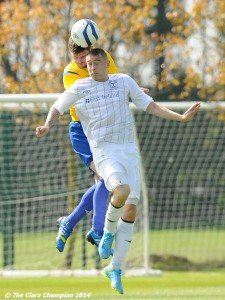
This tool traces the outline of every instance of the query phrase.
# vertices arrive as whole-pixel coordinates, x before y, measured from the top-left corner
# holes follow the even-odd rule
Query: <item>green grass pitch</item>
[[[150,233],[149,243],[150,254],[161,254],[168,255],[172,254],[177,256],[186,258],[195,264],[203,264],[211,266],[211,262],[218,261],[219,263],[224,265],[225,253],[224,248],[225,234],[225,230],[186,230],[152,230]],[[15,259],[14,268],[17,270],[46,270],[61,269],[64,262],[65,261],[66,251],[59,254],[55,247],[55,238],[58,232],[57,229],[53,232],[33,232],[15,233]],[[96,249],[89,243],[86,243],[87,264],[86,269],[91,269],[95,268],[95,253]],[[129,253],[128,258],[137,257],[136,252],[137,247],[139,247],[139,242],[143,237],[143,233],[135,233]],[[74,254],[72,269],[83,269],[81,259],[76,259]],[[81,253],[81,244],[82,242],[80,232],[76,239],[76,249],[79,249],[77,253]],[[3,238],[0,232],[0,249],[3,249]],[[3,267],[3,255],[0,255],[0,267]],[[152,264],[153,268],[157,269],[163,267]],[[140,261],[142,258],[140,255]]]
[[[0,278],[0,299],[20,299],[24,300],[29,299],[87,299],[109,300],[114,299],[133,300],[145,299],[154,300],[194,300],[198,299],[205,300],[225,300],[225,271],[218,272],[166,272],[160,277],[127,277],[123,278],[123,282],[125,294],[121,295],[110,288],[110,284],[108,279],[103,277],[65,277],[61,278],[57,277],[33,278]]]

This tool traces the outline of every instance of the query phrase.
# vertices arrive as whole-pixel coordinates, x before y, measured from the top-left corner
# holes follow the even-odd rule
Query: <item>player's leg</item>
[[[94,245],[98,246],[102,236],[103,232],[105,216],[107,208],[107,203],[109,192],[105,186],[104,181],[100,179],[96,169],[93,161],[93,157],[91,151],[88,141],[84,133],[81,125],[76,123],[71,125],[70,133],[71,141],[75,150],[80,156],[86,165],[94,174],[96,183],[94,192],[92,198],[88,198],[84,202],[87,206],[90,199],[92,200],[93,210],[92,228],[87,234],[87,240]],[[77,222],[76,218],[74,221]],[[81,210],[82,208],[77,208]]]
[[[67,222],[70,227],[70,228],[74,228],[80,220],[84,218],[87,214],[93,210],[93,202],[91,201],[87,201],[87,199],[93,198],[93,194],[94,194],[96,188],[96,184],[95,184],[89,188],[82,197],[80,202],[76,207],[72,213],[68,216],[66,218]]]
[[[99,254],[101,258],[106,259],[112,254],[112,246],[114,238],[117,228],[117,223],[121,216],[123,212],[124,206],[124,204],[129,194],[129,190],[130,190],[128,185],[121,185],[116,188],[112,195],[111,201],[109,204],[106,215],[104,227],[104,232],[98,248]],[[115,205],[112,203],[116,203]]]
[[[91,168],[91,166],[93,161],[93,157],[90,148],[89,144],[83,130],[82,126],[80,122],[70,122],[69,132],[70,138],[71,143],[74,150],[79,156],[86,166],[92,173],[94,176],[94,172]],[[82,198],[82,205],[79,206],[76,214],[70,216],[70,223],[71,225],[76,224],[80,220],[76,218],[80,214],[84,216],[86,211],[90,211],[91,206],[93,209],[93,194],[95,190],[96,186],[97,185],[93,185],[84,195]]]
[[[107,200],[109,195],[109,191],[106,188],[103,180],[101,179],[100,178],[96,185],[96,188],[93,195],[93,213],[92,224],[92,228],[87,234],[87,240],[94,245],[98,246],[103,234],[104,223],[105,221],[105,217],[107,209]]]
[[[126,163],[126,169],[127,181],[130,187],[132,187],[130,192],[129,197],[126,201],[123,212],[121,217],[117,223],[117,227],[115,237],[115,245],[114,254],[112,259],[109,265],[104,270],[105,275],[110,279],[112,288],[116,289],[119,293],[123,294],[123,289],[121,279],[121,274],[122,266],[126,258],[132,238],[133,234],[134,223],[136,215],[136,204],[138,203],[140,196],[140,176],[138,171],[139,163],[139,159],[138,152],[135,150],[130,152],[130,158],[128,154],[129,150],[126,154],[128,157],[128,165]],[[99,248],[103,245],[105,241],[101,241]],[[107,216],[106,218],[105,228],[107,228]],[[104,239],[105,233],[104,234],[102,240]],[[129,162],[132,162],[130,166]],[[116,200],[115,198],[112,200]]]
[[[104,229],[104,233],[98,248],[99,252],[101,258],[106,259],[110,256],[111,252],[112,245],[117,228],[117,223],[122,215],[124,209],[124,205],[129,195],[130,191],[130,187],[129,187],[127,178],[126,178],[124,166],[114,156],[113,158],[113,153],[109,153],[109,156],[110,157],[99,163],[98,162],[99,173],[102,174],[108,189],[112,191],[112,195],[110,203],[109,203],[106,215]]]
[[[139,201],[140,197],[140,177],[139,172],[132,172],[132,176],[128,176],[128,180],[129,184],[133,187],[128,198],[124,207],[124,211],[118,223],[117,230],[115,238],[115,244],[114,255],[111,261],[110,266],[114,269],[121,269],[124,262],[125,262],[126,256],[128,252],[130,244],[132,240],[134,225],[137,209],[137,205]],[[131,174],[131,167],[138,170],[139,162],[138,156],[132,156],[137,158],[132,164],[128,166],[128,174]]]
[[[86,216],[89,212],[93,210],[93,203],[94,195],[96,194],[96,190],[99,185],[98,180],[99,182],[99,178],[98,175],[94,175],[95,177],[96,184],[95,184],[88,189],[82,197],[81,201],[78,205],[74,210],[66,219],[70,228],[74,228],[81,219]],[[81,157],[81,158],[85,163],[88,168],[96,174],[96,170],[94,166],[93,161],[89,163],[92,158],[92,153],[88,150],[87,149],[85,155],[83,150],[83,154],[79,153]],[[105,217],[104,213],[106,212],[105,204],[103,212],[104,217],[105,219]],[[108,194],[108,192],[105,187],[106,192],[107,191]]]
[[[94,220],[97,221],[100,214],[102,215],[100,222],[95,226],[99,231],[103,230],[104,223],[102,218],[105,218],[106,209],[106,205],[108,197],[108,191],[104,184],[100,183],[92,186],[83,196],[79,204],[71,214],[67,218],[63,217],[59,218],[57,225],[59,229],[57,238],[56,239],[56,246],[59,251],[62,252],[65,246],[66,240],[70,235],[74,227],[87,213],[93,209],[93,196],[94,194],[97,202],[98,197],[102,197],[95,209],[97,209],[97,215]],[[80,122],[71,122],[69,131],[71,143],[75,152],[79,155],[81,159],[85,164],[92,172],[96,174],[96,170],[93,161],[93,157],[90,148],[89,144],[81,126]],[[99,241],[99,236],[91,236],[94,244],[98,245]],[[98,179],[99,177],[98,175],[94,176]],[[98,187],[97,191],[95,191],[97,185]],[[102,226],[102,229],[99,227]]]
[[[136,205],[132,204],[125,204],[124,212],[122,216],[118,222],[116,235],[115,236],[115,244],[114,253],[112,259],[110,263],[104,270],[105,275],[111,280],[111,287],[117,290],[121,294],[123,293],[123,289],[121,280],[121,276],[117,276],[122,273],[122,267],[125,261],[132,239],[133,235],[134,224],[136,213]]]
[[[87,138],[84,133],[80,122],[71,122],[70,129],[70,138],[75,152],[79,154],[80,157],[88,168],[92,171],[95,178],[96,185],[92,199],[89,197],[87,201],[87,206],[89,201],[93,201],[94,216],[92,224],[94,229],[98,235],[102,235],[106,211],[107,207],[106,206],[108,198],[109,192],[106,187],[103,180],[99,176],[93,161],[93,157]]]
[[[124,204],[129,194],[130,189],[128,185],[123,185],[117,187],[114,191],[111,202],[107,211],[105,223],[104,232],[102,239],[99,245],[99,253],[101,258],[106,259],[110,256],[112,250],[112,246],[115,236],[115,247],[118,248],[118,244],[120,241],[124,241],[124,235],[128,226],[129,229],[133,228],[133,223],[132,225],[121,221],[121,215],[125,213],[123,212],[126,205]],[[121,294],[123,294],[123,288],[121,279],[122,267],[121,269],[122,263],[120,259],[123,261],[126,256],[129,247],[131,236],[128,231],[127,240],[125,244],[123,243],[124,248],[124,252],[117,249],[116,253],[116,257],[113,264],[111,264],[104,269],[104,274],[110,279],[111,283],[111,287],[117,291]],[[121,231],[119,236],[117,239],[118,231]],[[122,254],[121,259],[118,255]],[[115,248],[114,251],[113,258],[115,254]],[[119,204],[121,206],[115,206]]]
[[[111,201],[110,202],[107,210],[106,217],[105,221],[104,232],[109,232],[115,235],[117,228],[117,223],[120,218],[122,215],[124,209],[124,205],[128,197],[130,192],[130,188],[128,184],[123,184],[118,186],[117,186],[112,193]],[[120,179],[123,176],[119,176]]]
[[[64,250],[65,244],[72,231],[74,227],[87,213],[93,209],[93,196],[96,186],[97,185],[93,185],[83,196],[79,204],[71,214],[68,218],[64,217],[59,218],[57,222],[57,227],[59,228],[58,233],[56,240],[56,248],[61,252]],[[70,138],[71,143],[74,150],[80,157],[87,167],[90,168],[90,165],[93,159],[88,142],[84,134],[83,129],[80,122],[70,122],[69,132]]]
[[[100,236],[102,236],[104,227],[105,217],[107,209],[107,203],[106,199],[108,200],[109,195],[109,191],[106,188],[103,179],[100,179],[97,184],[93,197],[93,211],[92,228],[95,233]]]
[[[124,212],[121,218],[119,219],[117,227],[117,232],[115,236],[115,247],[113,257],[109,265],[104,268],[104,274],[110,279],[111,283],[111,287],[116,290],[121,294],[124,293],[121,279],[122,267],[129,249],[132,239],[133,233],[134,223],[136,212],[136,205],[125,204]]]
[[[81,199],[80,203],[78,205],[70,215],[66,217],[62,217],[57,220],[57,227],[59,228],[57,237],[56,238],[56,247],[61,253],[64,249],[65,245],[68,238],[71,234],[73,230],[73,229],[80,220],[87,215],[88,212],[92,211],[93,207],[93,201],[89,201],[89,199],[92,199],[96,186],[97,185],[93,185],[92,187],[88,189]]]
[[[56,245],[57,249],[61,252],[64,250],[65,244],[73,229],[78,223],[81,219],[85,217],[89,212],[93,210],[94,214],[92,222],[92,229],[88,232],[87,236],[87,240],[94,245],[98,246],[100,241],[102,237],[106,212],[107,208],[107,201],[109,193],[104,184],[104,180],[99,180],[97,184],[95,184],[88,189],[82,197],[80,202],[69,216],[59,218],[57,222],[57,227],[59,228],[58,235],[56,239]],[[93,201],[89,201],[90,198]],[[93,204],[96,206],[93,208]]]
[[[134,225],[136,214],[136,205],[132,204],[125,204],[125,206],[123,214],[119,221],[118,220],[117,231],[115,237],[115,244],[114,255],[111,261],[110,266],[114,269],[122,269],[123,264],[127,255],[130,245],[132,241]]]

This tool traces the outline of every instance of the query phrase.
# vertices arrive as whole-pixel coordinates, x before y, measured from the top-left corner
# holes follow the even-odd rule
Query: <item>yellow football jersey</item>
[[[81,79],[89,76],[89,74],[87,70],[87,68],[81,68],[73,61],[71,61],[65,68],[64,70],[63,77],[64,88],[66,89],[70,87],[77,79]],[[106,51],[107,56],[110,63],[108,70],[109,74],[112,74],[119,73],[119,71],[114,61],[108,52]],[[73,122],[80,121],[80,120],[76,114],[76,111],[74,106],[70,108],[70,114]]]

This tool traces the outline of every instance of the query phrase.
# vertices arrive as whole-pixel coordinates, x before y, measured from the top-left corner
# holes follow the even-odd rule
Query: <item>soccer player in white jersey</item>
[[[90,50],[86,58],[87,63],[87,67],[90,77],[76,81],[76,83],[62,93],[50,109],[45,124],[36,128],[36,135],[40,137],[46,134],[55,120],[73,105],[76,106],[77,113],[81,120],[84,131],[89,141],[98,174],[102,177],[108,190],[112,192],[112,196],[107,211],[103,236],[99,245],[99,254],[104,259],[109,258],[113,242],[115,239],[115,245],[114,254],[109,265],[104,270],[105,275],[110,279],[112,288],[116,289],[120,294],[124,294],[121,278],[121,271],[122,265],[125,260],[132,238],[134,223],[136,215],[136,206],[140,197],[140,189],[139,156],[135,142],[133,120],[129,105],[129,99],[139,108],[144,110],[148,113],[165,119],[184,122],[190,121],[200,108],[200,103],[197,103],[190,107],[184,114],[180,114],[168,109],[163,105],[155,103],[153,99],[142,91],[134,80],[126,74],[119,74],[109,75],[107,70],[108,66],[108,61],[104,50],[98,48]]]

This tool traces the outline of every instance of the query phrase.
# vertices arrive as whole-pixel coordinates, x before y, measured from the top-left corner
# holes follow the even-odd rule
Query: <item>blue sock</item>
[[[79,221],[89,212],[92,210],[93,210],[93,195],[95,191],[96,187],[96,184],[95,184],[89,188],[82,197],[80,203],[78,204],[74,210],[66,219],[68,223],[71,228],[74,228]]]
[[[99,235],[103,235],[103,231],[104,227],[105,217],[107,209],[107,202],[109,194],[109,191],[106,189],[104,181],[102,179],[98,181],[93,197],[93,211],[92,228],[98,236]]]

